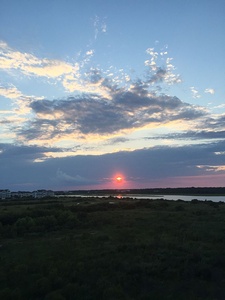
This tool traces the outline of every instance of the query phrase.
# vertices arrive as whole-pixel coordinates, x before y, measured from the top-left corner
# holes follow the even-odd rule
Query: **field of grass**
[[[202,202],[194,201],[190,202],[157,200],[105,199],[66,198],[58,200],[50,199],[38,201],[0,201],[0,299],[30,299],[62,300],[67,299],[85,300],[92,299],[125,299],[172,299],[192,300],[203,299],[224,299],[225,295],[225,203]]]

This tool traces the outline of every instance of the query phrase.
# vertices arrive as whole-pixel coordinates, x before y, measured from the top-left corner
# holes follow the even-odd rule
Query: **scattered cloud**
[[[152,48],[147,48],[146,52],[151,58],[145,61],[145,66],[149,67],[150,73],[149,71],[148,78],[148,83],[152,84],[160,82],[164,82],[168,85],[172,85],[174,84],[181,83],[181,77],[180,75],[175,73],[175,68],[173,64],[172,63],[173,58],[169,57],[167,57],[168,53],[167,51],[163,51],[159,53]],[[160,66],[159,64],[164,57],[165,59],[164,66]],[[159,61],[159,57],[160,55],[160,59]]]
[[[199,92],[196,88],[192,86],[191,88],[190,86],[190,89],[192,93],[192,97],[195,98],[200,98],[201,96],[199,93]]]
[[[207,93],[211,94],[212,96],[215,92],[215,90],[211,88],[207,88],[207,90],[206,88],[204,92]]]
[[[97,38],[99,33],[106,33],[107,31],[107,25],[105,19],[106,18],[100,18],[100,17],[96,15],[93,21],[95,36],[94,34],[95,41]]]
[[[20,73],[24,76],[38,78],[43,78],[46,80],[53,80],[52,83],[57,84],[61,84],[67,92],[96,93],[108,98],[111,97],[111,93],[121,88],[128,91],[141,83],[144,88],[153,90],[153,85],[158,84],[165,84],[169,86],[181,82],[180,75],[175,73],[175,68],[172,63],[173,58],[167,57],[168,52],[164,51],[159,54],[154,48],[149,48],[146,52],[151,58],[145,61],[145,64],[148,68],[146,75],[142,79],[138,79],[133,80],[130,74],[126,74],[123,70],[114,74],[111,69],[111,66],[108,70],[102,71],[101,69],[88,66],[94,54],[94,49],[87,50],[83,58],[72,63],[60,60],[41,58],[29,53],[24,53],[13,49],[3,42],[0,42],[0,55],[1,59],[0,64],[0,68],[4,71],[10,70],[12,72]],[[8,97],[18,97],[22,96],[15,86],[11,86],[8,90],[2,89],[1,93]],[[97,16],[94,23],[97,29],[100,25],[105,28],[103,20],[102,22]],[[160,90],[158,86],[156,90]]]

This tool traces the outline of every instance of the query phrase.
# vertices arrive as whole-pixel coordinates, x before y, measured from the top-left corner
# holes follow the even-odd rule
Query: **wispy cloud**
[[[197,127],[195,131],[176,132],[162,135],[154,136],[150,136],[145,138],[148,139],[166,139],[171,140],[169,139],[176,140],[181,140],[179,139],[186,140],[217,140],[222,139],[223,141],[225,134],[225,130],[220,131],[204,130],[198,130]]]
[[[192,95],[193,98],[200,98],[201,96],[199,93],[199,92],[196,88],[192,86],[191,88],[190,86],[190,88]]]
[[[18,90],[15,86],[11,85],[6,85],[4,86],[0,86],[0,95],[11,100],[11,110],[5,111],[6,110],[0,111],[3,115],[0,121],[1,125],[1,129],[0,133],[2,137],[8,133],[7,139],[10,138],[16,138],[17,131],[22,130],[23,126],[24,126],[31,116],[30,113],[31,111],[30,104],[33,100],[38,101],[43,99],[42,97],[38,97],[23,95],[21,91]]]
[[[69,183],[75,185],[84,185],[95,184],[98,182],[96,181],[90,180],[79,175],[71,176],[64,172],[59,169],[58,169],[56,173],[56,175],[54,179],[55,180],[60,182],[60,184],[65,183]]]
[[[76,74],[79,69],[79,65],[72,65],[68,63],[57,60],[52,60],[45,58],[41,59],[31,54],[27,53],[23,53],[19,51],[16,51],[11,48],[5,43],[1,41],[0,46],[1,55],[0,66],[1,69],[14,69],[19,70],[26,75],[31,75],[42,76],[51,78],[55,78],[65,74],[74,73]]]
[[[95,34],[94,36],[96,41],[97,38],[99,33],[106,33],[107,31],[107,25],[105,19],[106,18],[100,18],[100,17],[96,15],[93,21],[94,28]]]
[[[23,53],[10,48],[6,43],[2,42],[0,44],[0,69],[5,70],[13,70],[22,74],[26,76],[30,76],[43,77],[49,79],[59,79],[63,84],[65,83],[64,87],[67,88],[68,80],[79,81],[79,72],[79,64],[77,63],[72,64],[64,61],[47,59],[48,58],[39,58],[34,55],[27,53]]]
[[[0,86],[0,96],[4,96],[5,98],[12,99],[17,99],[21,97],[22,95],[22,93],[14,86],[12,85],[8,87]]]
[[[206,88],[204,92],[207,93],[211,94],[212,96],[215,92],[215,90],[211,88],[207,88],[207,90]]]
[[[197,166],[199,169],[202,169],[207,172],[224,172],[225,170],[225,165],[214,166],[210,165],[201,165]]]

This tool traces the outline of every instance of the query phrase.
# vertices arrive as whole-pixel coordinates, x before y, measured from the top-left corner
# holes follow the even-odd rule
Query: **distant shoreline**
[[[185,188],[156,188],[134,189],[116,189],[94,190],[81,190],[59,191],[55,191],[55,195],[63,194],[64,195],[99,195],[119,195],[117,194],[125,195],[123,194],[129,195],[133,195],[138,194],[159,196],[164,195],[170,195],[191,196],[195,196],[193,197],[200,196],[225,196],[225,187],[189,187]]]

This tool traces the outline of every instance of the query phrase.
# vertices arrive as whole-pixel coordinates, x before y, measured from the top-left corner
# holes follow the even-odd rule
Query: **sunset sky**
[[[225,4],[225,0],[123,0],[117,1],[81,0],[0,0],[0,189],[21,190],[51,189],[55,190],[129,188],[225,186]]]

